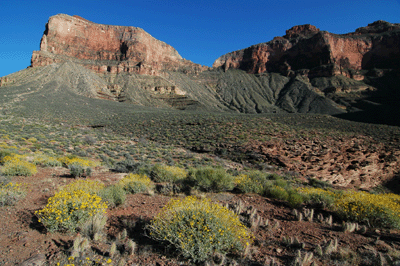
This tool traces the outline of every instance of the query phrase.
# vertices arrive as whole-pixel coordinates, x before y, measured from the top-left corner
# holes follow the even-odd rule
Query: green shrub
[[[273,185],[274,185],[278,187],[285,188],[285,189],[289,187],[289,185],[287,181],[282,179],[275,179],[277,180],[273,181]]]
[[[12,183],[7,181],[6,179],[2,178],[0,181],[0,207],[3,206],[11,206],[15,204],[18,201],[26,196],[26,185],[25,185],[18,183]]]
[[[69,171],[70,169],[70,174],[74,177],[80,177],[84,175],[86,176],[86,177],[91,175],[92,171],[92,168],[88,167],[84,168],[81,164],[77,163],[73,163],[69,165],[68,166]]]
[[[120,161],[115,164],[114,169],[117,172],[123,173],[136,172],[134,171],[138,169],[139,164],[134,162],[134,161],[130,159],[125,159],[127,160]]]
[[[62,165],[62,163],[60,161],[53,157],[47,155],[41,154],[37,154],[34,158],[32,162],[33,164],[38,165],[45,167],[61,167]]]
[[[324,181],[319,180],[314,178],[310,178],[308,184],[313,187],[318,188],[331,188],[332,186],[332,185]]]
[[[126,192],[123,188],[122,186],[117,184],[118,185],[112,185],[105,188],[100,191],[99,191],[98,195],[105,201],[106,201],[109,207],[115,207],[125,203],[126,197]]]
[[[291,208],[298,208],[304,203],[304,199],[303,195],[299,193],[295,190],[289,190],[288,195],[288,200],[287,198],[288,204]]]
[[[79,177],[83,175],[85,171],[85,169],[79,164],[71,164],[69,165],[68,166],[69,171],[70,169],[70,174],[74,177]]]
[[[264,196],[276,199],[283,200],[288,200],[289,196],[288,192],[283,188],[279,186],[274,185],[266,188],[265,188],[264,192]]]
[[[199,200],[194,197],[187,197],[183,199],[172,199],[151,222],[148,228],[150,232],[150,237],[157,240],[168,242],[174,246],[185,257],[195,262],[199,262],[204,261],[215,252],[222,254],[226,254],[229,252],[240,252],[253,242],[253,236],[248,230],[240,221],[238,216],[228,209],[212,202],[208,199]]]
[[[189,172],[188,180],[194,184],[197,187],[205,191],[209,191],[216,192],[225,191],[233,189],[235,185],[234,181],[234,177],[230,176],[223,168],[203,167],[199,167],[201,168],[191,169]]]
[[[159,164],[155,164],[152,170],[150,175],[154,182],[173,182],[184,179],[187,177],[187,171],[184,169],[175,166],[171,166]]]
[[[37,173],[37,169],[35,165],[24,160],[24,157],[20,155],[13,154],[10,156],[5,156],[2,160],[4,164],[2,170],[3,175],[10,176],[29,176],[33,175]]]
[[[150,178],[145,175],[137,174],[130,174],[126,176],[118,183],[123,187],[123,189],[129,193],[135,194],[136,193],[148,192],[153,190],[154,189],[154,185],[150,179]]]

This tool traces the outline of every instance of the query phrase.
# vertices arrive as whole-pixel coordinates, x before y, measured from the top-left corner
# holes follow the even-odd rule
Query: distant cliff
[[[276,37],[271,41],[251,46],[247,48],[229,53],[220,57],[214,62],[213,67],[221,67],[226,70],[231,68],[242,69],[249,73],[277,72],[287,76],[292,76],[299,72],[310,77],[329,77],[337,75],[341,75],[358,80],[364,80],[363,70],[369,70],[373,68],[400,68],[400,24],[394,24],[383,21],[377,21],[365,27],[359,28],[355,32],[346,34],[335,34],[320,30],[314,26],[308,24],[294,27],[286,31],[286,35],[282,37]]]
[[[31,68],[0,78],[0,87],[24,89],[31,94],[32,90],[56,96],[62,94],[83,96],[145,106],[186,110],[199,110],[250,113],[323,113],[361,121],[400,125],[398,103],[400,99],[400,25],[382,21],[377,21],[348,34],[337,34],[329,33],[309,24],[292,27],[281,37],[221,56],[214,63],[213,68],[202,66],[182,58],[173,47],[154,38],[143,30],[136,27],[101,25],[88,21],[80,17],[60,14],[50,17],[40,43],[40,51],[33,51]]]

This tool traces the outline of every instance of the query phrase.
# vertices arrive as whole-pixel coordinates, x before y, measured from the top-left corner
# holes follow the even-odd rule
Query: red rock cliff
[[[166,70],[198,71],[205,69],[201,65],[195,64],[190,61],[183,59],[173,47],[165,43],[154,38],[142,29],[136,27],[114,26],[93,23],[78,16],[71,16],[60,14],[51,17],[48,22],[40,44],[40,51],[34,51],[32,57],[31,66],[42,66],[66,60],[71,60],[80,63],[86,67],[99,73],[108,72],[114,73],[125,72],[135,72],[141,74],[148,74],[157,75],[159,71]]]
[[[359,74],[359,70],[375,68],[398,68],[400,60],[400,24],[394,24],[382,21],[378,21],[358,29],[353,33],[338,35],[322,31],[311,25],[304,25],[296,26],[286,31],[286,35],[282,37],[275,37],[272,41],[255,45],[242,50],[232,52],[222,56],[214,62],[213,67],[222,67],[226,70],[230,68],[237,68],[245,70],[250,73],[277,72],[288,75],[301,70],[315,76],[330,76],[340,74],[357,79],[364,78]]]

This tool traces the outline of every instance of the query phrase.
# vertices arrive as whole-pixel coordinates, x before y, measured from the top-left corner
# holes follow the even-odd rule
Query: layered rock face
[[[400,68],[400,24],[394,24],[383,21],[378,21],[358,29],[353,33],[338,35],[322,31],[311,25],[296,26],[286,31],[286,35],[282,37],[275,37],[272,41],[255,45],[241,50],[232,52],[222,56],[214,62],[213,67],[221,67],[225,69],[234,68],[241,69],[251,73],[278,72],[288,76],[292,75],[299,71],[312,77],[321,76],[329,77],[340,74],[358,80],[363,80],[362,70],[376,68]]]
[[[80,64],[98,73],[103,73],[108,72],[112,73],[131,72],[142,74],[158,75],[160,71],[167,70],[179,70],[185,72],[195,72],[205,70],[207,68],[187,60],[183,59],[173,47],[165,43],[154,38],[142,29],[136,27],[114,26],[93,23],[78,16],[71,16],[60,14],[50,18],[48,22],[40,44],[40,51],[34,51],[32,57],[31,66],[43,66],[55,63],[71,60]]]

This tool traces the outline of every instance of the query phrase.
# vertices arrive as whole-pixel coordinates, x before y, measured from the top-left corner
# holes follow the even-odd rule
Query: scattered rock
[[[43,254],[38,254],[26,260],[19,265],[22,266],[40,266],[45,265],[46,261],[46,256]]]

